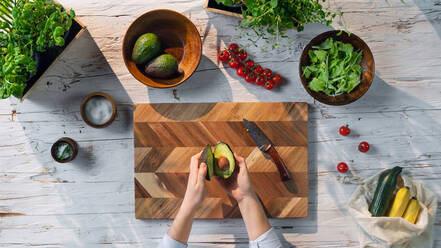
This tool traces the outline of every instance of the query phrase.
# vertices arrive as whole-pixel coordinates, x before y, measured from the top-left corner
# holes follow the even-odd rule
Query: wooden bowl
[[[56,161],[60,163],[64,163],[72,161],[77,155],[78,153],[78,146],[76,142],[72,139],[67,137],[62,137],[64,138],[61,138],[54,143],[51,148],[51,155],[55,161]],[[72,147],[72,155],[68,159],[62,160],[58,159],[56,156],[56,152],[55,150],[59,144],[60,143],[61,143],[64,142],[68,144]]]
[[[137,18],[129,27],[125,34],[122,47],[123,59],[129,71],[137,80],[146,85],[157,88],[167,88],[176,86],[182,83],[191,76],[199,64],[202,52],[202,48],[200,35],[194,24],[185,16],[175,11],[163,9],[158,9],[146,13]],[[162,52],[170,54],[176,57],[179,63],[179,69],[181,73],[177,76],[173,78],[165,79],[149,77],[143,73],[143,66],[138,66],[131,60],[132,50],[135,43],[139,36],[145,33],[155,33],[160,39]]]
[[[85,97],[82,102],[80,110],[83,121],[88,125],[95,128],[103,128],[109,126],[115,119],[117,114],[117,110],[116,105],[113,99],[108,95],[104,93],[100,92],[93,92]],[[111,102],[112,106],[112,114],[110,118],[106,123],[98,125],[91,122],[87,119],[85,108],[87,101],[96,96],[100,96],[104,97]]]
[[[322,103],[330,105],[345,105],[355,101],[365,94],[371,85],[374,77],[375,65],[373,55],[366,43],[360,38],[354,34],[349,35],[345,32],[338,36],[337,35],[341,30],[333,30],[335,31],[330,31],[320,34],[311,40],[307,46],[304,49],[301,56],[299,66],[299,73],[301,81],[306,91],[315,99]],[[309,89],[308,85],[309,81],[303,74],[302,69],[303,66],[310,65],[310,60],[307,52],[314,46],[318,46],[328,38],[331,37],[341,42],[353,44],[354,50],[362,51],[362,58],[361,65],[363,68],[363,72],[361,76],[361,83],[349,93],[345,93],[337,96],[329,96],[322,92],[315,92]]]

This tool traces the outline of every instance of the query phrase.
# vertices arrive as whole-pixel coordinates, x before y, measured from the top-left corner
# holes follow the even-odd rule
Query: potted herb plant
[[[263,37],[266,35],[265,31],[271,35],[282,36],[284,31],[294,28],[298,31],[303,31],[305,23],[321,23],[326,25],[330,25],[335,17],[342,14],[341,12],[334,12],[322,6],[327,0],[248,0],[214,0],[217,4],[221,3],[226,6],[236,6],[242,3],[241,8],[241,15],[244,19],[240,22],[242,27],[250,28],[255,31],[258,36]],[[234,12],[212,10],[213,7],[206,9],[216,12],[237,16]]]
[[[24,91],[32,77],[37,74],[37,66],[39,58],[47,56],[47,50],[56,47],[63,47],[65,44],[65,35],[70,30],[75,13],[71,9],[68,14],[60,4],[51,1],[41,0],[0,0],[0,99],[4,99],[12,95],[18,98],[22,97]]]

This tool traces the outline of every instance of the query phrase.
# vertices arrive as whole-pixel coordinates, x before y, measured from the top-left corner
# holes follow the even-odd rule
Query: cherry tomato
[[[245,50],[241,49],[239,53],[239,55],[238,55],[241,60],[246,60],[247,56],[247,52]]]
[[[272,73],[271,69],[265,68],[263,71],[263,75],[268,78],[270,78],[272,74]]]
[[[254,71],[258,74],[262,74],[263,72],[263,68],[259,65],[257,65],[254,69]]]
[[[265,83],[264,87],[266,88],[264,89],[271,90],[274,88],[274,84],[271,80],[267,80]]]
[[[275,84],[279,84],[281,81],[281,76],[279,74],[275,74],[272,78],[273,83]]]
[[[250,83],[255,81],[257,77],[257,74],[256,74],[252,72],[248,74],[245,76],[245,81],[249,82]]]
[[[265,78],[264,77],[259,75],[260,76],[257,76],[255,80],[255,84],[259,86],[264,85],[265,81]]]
[[[245,63],[247,67],[252,68],[253,68],[255,64],[254,61],[249,59],[249,61],[248,59]]]
[[[360,143],[358,147],[359,151],[365,153],[370,149],[370,145],[366,142],[364,141]]]
[[[240,65],[239,59],[236,57],[232,57],[234,58],[230,59],[229,64],[230,67],[234,69],[237,69]]]
[[[223,50],[219,52],[218,55],[218,59],[223,62],[229,61],[228,60],[230,56],[230,53],[226,50]]]
[[[346,173],[348,170],[348,165],[346,163],[342,162],[337,165],[337,170],[341,173]]]
[[[350,134],[350,130],[348,125],[344,126],[341,126],[339,129],[339,133],[343,136],[348,136]]]
[[[245,67],[242,67],[238,68],[236,72],[238,76],[242,77],[246,77],[244,76],[247,75],[247,69]]]
[[[230,44],[228,49],[231,53],[238,54],[239,52],[239,46],[235,43],[231,43],[233,44]]]

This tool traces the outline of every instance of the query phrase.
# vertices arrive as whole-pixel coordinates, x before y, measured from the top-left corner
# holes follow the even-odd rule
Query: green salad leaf
[[[308,79],[310,79],[308,86],[312,91],[319,92],[323,92],[328,95],[333,96],[339,95],[345,93],[350,93],[354,88],[360,84],[361,76],[363,69],[361,65],[362,55],[362,51],[355,51],[352,45],[350,44],[337,41],[332,38],[328,38],[318,46],[313,46],[311,50],[308,51],[308,56],[310,60],[311,64],[302,68],[303,75]]]

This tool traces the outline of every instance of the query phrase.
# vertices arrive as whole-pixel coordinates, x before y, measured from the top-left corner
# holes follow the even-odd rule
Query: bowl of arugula
[[[315,99],[322,103],[330,105],[343,105],[351,103],[355,101],[365,94],[371,85],[374,77],[375,67],[374,59],[371,51],[365,42],[356,35],[342,31],[335,30],[323,33],[312,39],[304,49],[301,56],[299,66],[299,72],[301,81],[306,91]]]

